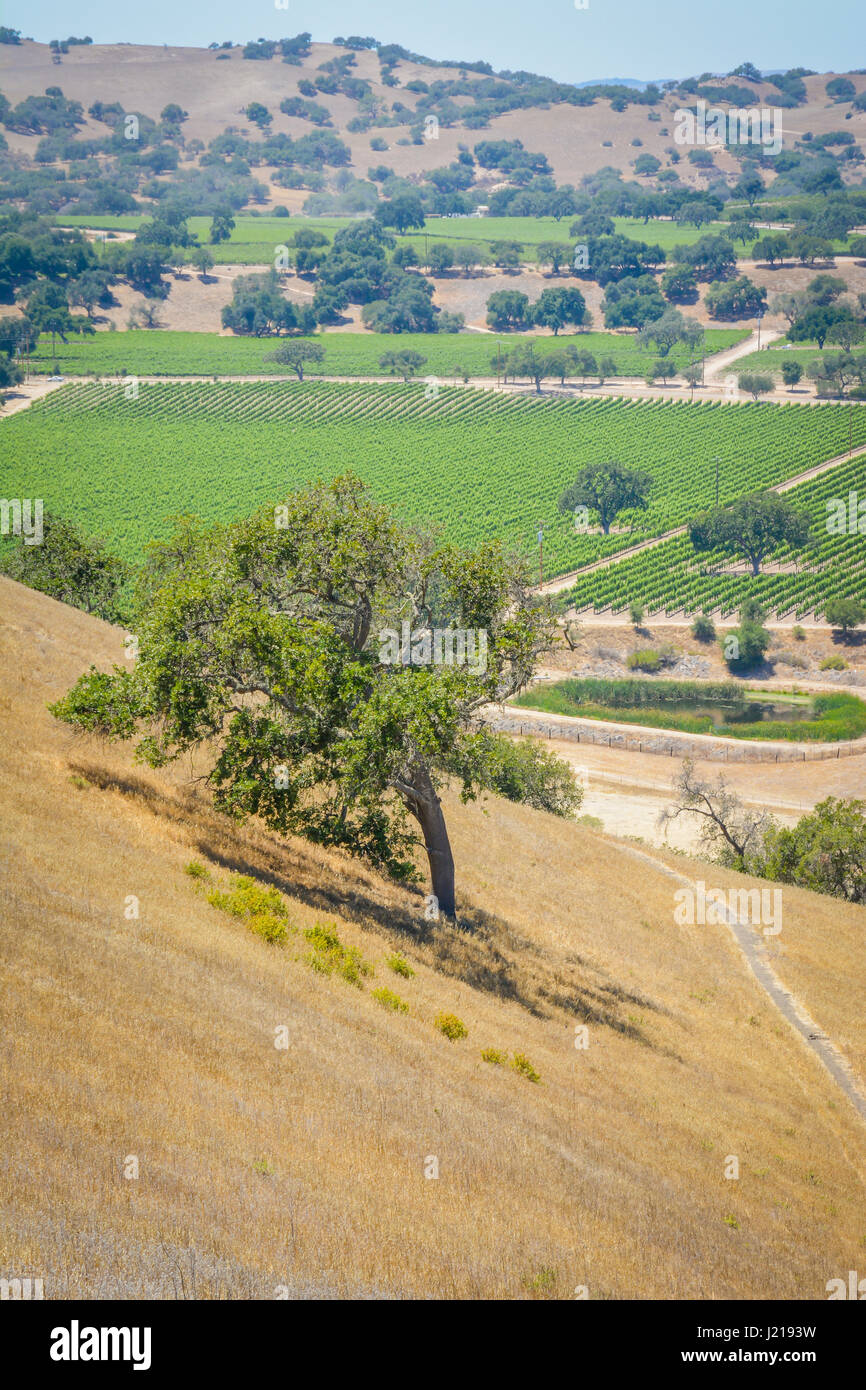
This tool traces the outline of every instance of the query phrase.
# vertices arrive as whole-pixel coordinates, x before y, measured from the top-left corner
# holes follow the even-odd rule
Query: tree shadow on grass
[[[430,967],[487,994],[516,1003],[536,1017],[550,1017],[558,1010],[579,1021],[603,1026],[666,1055],[676,1055],[653,1041],[625,1013],[627,1006],[670,1017],[669,1009],[645,996],[626,989],[599,966],[575,953],[554,960],[509,922],[464,898],[458,901],[458,923],[424,918],[425,895],[420,889],[394,884],[340,852],[321,850],[295,837],[281,837],[252,820],[241,824],[216,809],[202,789],[188,786],[161,789],[144,776],[81,759],[69,762],[70,769],[101,790],[113,792],[148,810],[154,817],[185,832],[195,850],[214,868],[251,877],[318,912],[338,914],[386,938],[393,947],[415,946]]]

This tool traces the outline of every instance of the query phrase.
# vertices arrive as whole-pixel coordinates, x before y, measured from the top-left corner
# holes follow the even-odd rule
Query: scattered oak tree
[[[646,509],[653,476],[645,471],[631,469],[615,460],[585,466],[559,499],[559,510],[565,513],[573,512],[577,506],[584,506],[597,512],[603,532],[606,536],[617,515],[627,509]]]
[[[751,858],[760,851],[765,836],[774,822],[768,811],[753,811],[745,807],[721,773],[715,781],[698,775],[693,759],[685,759],[674,783],[676,805],[664,809],[659,816],[659,825],[666,832],[669,826],[683,814],[693,814],[701,819],[701,844],[704,852],[717,861],[738,869],[744,869]]]
[[[667,357],[672,347],[682,338],[686,323],[685,317],[678,309],[670,307],[660,317],[645,324],[637,333],[637,342],[644,347],[654,343],[662,357]]]
[[[532,321],[537,325],[552,328],[554,335],[569,324],[579,327],[584,325],[587,315],[586,303],[583,295],[576,288],[546,288],[531,308]]]
[[[454,861],[439,792],[448,779],[456,779],[465,800],[490,783],[496,739],[480,718],[483,706],[515,694],[529,682],[538,654],[552,643],[554,626],[548,605],[531,594],[523,561],[509,556],[496,541],[468,553],[408,531],[370,497],[358,478],[348,475],[292,495],[285,504],[225,527],[183,519],[171,541],[152,546],[139,591],[136,625],[140,656],[132,670],[87,673],[51,712],[77,728],[112,738],[137,739],[138,757],[158,767],[196,749],[207,759],[217,807],[239,818],[255,813],[273,829],[348,850],[402,880],[413,880],[417,822],[440,912],[455,919]],[[431,629],[450,633],[477,634],[476,660],[436,660]]]
[[[527,295],[515,290],[500,290],[490,295],[487,301],[487,322],[489,326],[499,331],[515,330],[525,328],[530,321],[529,300]]]
[[[831,626],[841,630],[843,638],[847,640],[849,632],[866,622],[866,605],[853,598],[836,598],[828,601],[824,610],[824,617]]]
[[[267,354],[264,360],[276,362],[278,365],[287,367],[294,371],[299,381],[304,380],[304,368],[306,363],[313,362],[321,362],[324,358],[324,349],[318,344],[298,340],[281,343],[273,353]]]
[[[705,552],[720,549],[743,557],[749,562],[753,575],[759,575],[764,558],[783,542],[795,547],[804,546],[809,538],[809,518],[784,497],[772,492],[760,491],[743,496],[728,506],[714,508],[694,518],[689,527],[690,539],[696,551]]]
[[[401,375],[405,383],[427,363],[427,357],[415,351],[406,349],[386,352],[379,358],[379,366],[393,375]]]
[[[767,394],[773,390],[774,384],[773,378],[768,374],[749,372],[741,372],[737,378],[738,389],[751,395],[756,402],[761,394]]]

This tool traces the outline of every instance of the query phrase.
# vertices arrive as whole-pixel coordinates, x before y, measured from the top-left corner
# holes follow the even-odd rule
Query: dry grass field
[[[267,62],[244,60],[238,47],[223,61],[206,49],[121,44],[74,47],[56,67],[46,44],[25,43],[0,51],[0,86],[12,103],[57,84],[67,97],[82,101],[86,109],[96,98],[156,118],[167,103],[180,102],[189,113],[184,136],[209,141],[230,125],[248,132],[244,111],[251,101],[263,102],[274,115],[271,130],[297,136],[310,132],[310,123],[279,113],[282,98],[297,95],[297,82],[312,75],[320,63],[346,52],[326,43],[314,43],[300,66],[287,66],[277,58]],[[666,162],[665,151],[673,137],[673,113],[680,102],[669,98],[660,103],[661,123],[649,122],[647,107],[632,105],[618,114],[605,99],[583,108],[562,105],[509,112],[493,121],[488,131],[468,131],[459,126],[440,128],[439,137],[420,146],[396,144],[406,128],[360,133],[346,132],[347,122],[357,114],[357,106],[343,95],[320,95],[316,99],[330,110],[336,133],[351,147],[355,172],[364,177],[369,164],[385,162],[402,176],[447,164],[456,157],[460,143],[474,144],[478,139],[521,139],[528,149],[546,152],[558,182],[573,182],[607,164],[627,170],[638,153],[650,153]],[[384,87],[375,53],[357,52],[353,75],[368,80],[377,99],[390,105],[396,98],[412,109],[418,98],[404,88],[409,80],[457,79],[459,69],[400,62],[396,69],[400,89]],[[805,79],[808,99],[804,106],[782,113],[786,143],[809,130],[818,135],[840,128],[840,109],[825,96],[826,73]],[[271,186],[274,203],[299,211],[307,194]],[[8,133],[10,148],[33,153],[38,137]],[[684,160],[678,167],[684,181],[703,188],[708,181]],[[866,127],[866,112],[855,112],[848,128],[861,143]],[[748,83],[769,107],[778,91],[768,83]],[[384,134],[390,145],[386,155],[371,153],[369,141],[374,133]],[[727,153],[717,156],[718,170],[727,175],[739,171],[736,162]],[[81,129],[82,136],[102,136],[106,128],[89,119]],[[866,85],[866,75],[851,76],[859,93]],[[267,183],[270,171],[256,169],[256,176]],[[399,37],[381,35],[383,42],[399,42]],[[580,14],[571,16],[579,34]],[[566,24],[563,38],[573,41]],[[293,30],[290,15],[285,29]]]
[[[571,1298],[583,1287],[591,1298],[825,1298],[826,1281],[862,1264],[866,1235],[866,1127],[750,976],[726,928],[675,926],[671,884],[661,860],[724,885],[719,871],[658,851],[659,872],[616,840],[497,799],[466,807],[449,797],[463,931],[424,921],[422,894],[393,887],[346,858],[220,818],[186,764],[166,776],[136,766],[127,750],[76,739],[45,710],[85,668],[123,660],[120,630],[0,579],[0,793],[4,808],[2,899],[3,1076],[0,1273],[43,1275],[47,1297],[272,1298],[282,1286],[292,1297]],[[863,909],[785,888],[785,929],[772,945],[773,964],[865,1077]],[[283,895],[290,929],[284,945],[270,944],[206,898],[240,872]],[[357,984],[310,969],[304,929],[326,923],[375,970]],[[481,1058],[485,1048],[529,1057],[541,1081]],[[433,1025],[440,1011],[458,1015],[468,1036],[452,1042]],[[388,1011],[372,994],[384,985],[409,1005],[408,1013]],[[416,973],[403,978],[385,962],[397,950]],[[725,1180],[728,1155],[739,1157],[740,1179]],[[575,1049],[575,1025],[587,1026],[589,1047]],[[184,872],[191,860],[208,870],[204,881]]]

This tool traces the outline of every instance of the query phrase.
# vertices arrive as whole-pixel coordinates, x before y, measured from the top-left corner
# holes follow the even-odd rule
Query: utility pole
[[[760,350],[761,328],[761,323],[763,316],[763,311],[759,311],[757,315],[757,350]]]

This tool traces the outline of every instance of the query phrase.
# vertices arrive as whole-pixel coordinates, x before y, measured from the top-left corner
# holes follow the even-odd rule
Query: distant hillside
[[[412,178],[455,161],[461,150],[484,140],[519,140],[527,150],[545,154],[557,183],[578,186],[582,178],[610,165],[631,178],[636,157],[649,154],[670,170],[675,111],[696,98],[693,89],[666,93],[639,79],[616,79],[612,84],[562,84],[528,74],[493,74],[484,63],[461,69],[404,57],[399,45],[354,50],[332,44],[311,43],[303,56],[243,56],[257,44],[218,50],[119,44],[74,46],[65,54],[53,54],[46,44],[0,45],[0,86],[12,106],[55,85],[87,111],[97,102],[141,113],[156,123],[165,107],[176,104],[189,114],[182,127],[181,168],[191,167],[197,157],[196,140],[206,145],[230,128],[247,138],[261,139],[261,132],[246,114],[253,102],[267,108],[267,135],[297,138],[322,130],[308,115],[283,113],[281,103],[293,97],[292,112],[318,107],[329,130],[349,147],[353,175],[364,180],[371,165],[383,164],[398,177]],[[827,96],[828,74],[801,78],[801,95],[785,109],[786,146],[801,135],[833,133],[851,115],[846,131],[861,140],[866,129],[866,111]],[[731,151],[715,155],[715,170],[708,175],[682,158],[676,173],[688,187],[703,188],[712,177],[737,175],[740,166]],[[273,183],[276,169],[255,171],[268,187],[273,202],[299,211],[309,192]],[[711,80],[741,93],[744,82],[759,104],[772,105],[783,100],[778,85],[739,78]],[[41,134],[20,128],[6,130],[10,151],[35,155]],[[105,139],[106,124],[87,115],[77,132],[80,140]],[[850,77],[854,94],[866,91],[866,74]],[[434,113],[438,122],[432,135],[425,125],[426,114]],[[493,170],[485,185],[492,189],[504,176]]]

